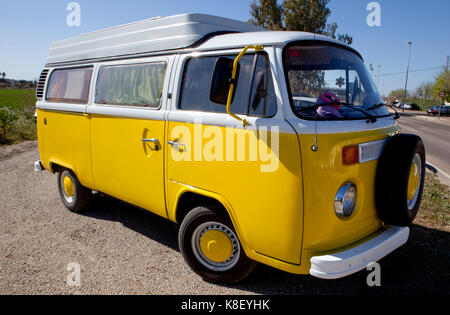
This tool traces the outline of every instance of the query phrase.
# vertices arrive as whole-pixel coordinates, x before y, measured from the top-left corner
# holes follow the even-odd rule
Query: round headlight
[[[347,183],[342,185],[338,191],[336,195],[334,204],[335,210],[336,215],[341,218],[345,218],[351,216],[355,208],[357,196],[357,190],[355,185],[351,183]]]

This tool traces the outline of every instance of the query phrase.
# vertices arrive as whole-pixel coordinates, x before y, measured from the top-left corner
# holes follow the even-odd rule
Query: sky
[[[450,1],[434,0],[331,0],[329,6],[331,13],[328,23],[336,22],[338,26],[337,33],[347,33],[353,37],[353,47],[361,53],[367,66],[372,64],[374,68],[373,76],[382,94],[388,94],[391,90],[404,88],[409,50],[408,41],[412,41],[410,70],[408,90],[412,91],[422,83],[433,80],[442,69],[420,70],[445,66],[450,50],[450,25],[447,20],[450,9]],[[42,0],[38,1],[26,0],[0,0],[0,13],[2,17],[0,28],[0,72],[6,72],[8,78],[32,80],[37,78],[45,63],[50,43],[92,31],[158,16],[167,16],[185,13],[200,13],[216,15],[243,21],[250,19],[250,0],[129,0],[125,1],[111,0],[77,0],[81,8],[81,26],[68,27],[66,20],[70,12],[65,9],[72,0]],[[379,2],[381,15],[381,25],[370,27],[367,22],[367,16],[372,12],[367,10],[367,5],[371,2]]]

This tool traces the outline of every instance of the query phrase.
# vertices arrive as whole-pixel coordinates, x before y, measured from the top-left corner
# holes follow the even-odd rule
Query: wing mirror
[[[257,52],[263,50],[263,46],[259,45],[254,45],[252,46],[246,46],[234,60],[226,57],[220,57],[216,62],[210,92],[210,100],[216,103],[226,105],[226,110],[229,115],[237,120],[241,121],[244,127],[248,125],[248,121],[239,117],[231,112],[230,108],[233,101],[237,84],[237,80],[239,76],[239,61],[250,48]]]
[[[225,57],[219,57],[216,62],[210,90],[210,100],[215,103],[223,105],[227,105],[227,103],[230,91],[230,87],[232,83],[236,86],[239,75],[239,63],[236,70],[236,79],[232,80],[232,75],[233,69],[234,59],[229,58]],[[232,103],[234,98],[236,89],[234,87],[232,94],[231,103]]]

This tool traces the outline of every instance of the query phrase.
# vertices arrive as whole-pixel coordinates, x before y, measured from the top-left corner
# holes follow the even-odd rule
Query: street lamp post
[[[403,101],[403,106],[402,110],[404,113],[404,106],[406,102],[407,87],[409,71],[410,63],[411,53],[411,49],[412,43],[413,42],[409,41],[407,43],[409,46],[409,54],[407,70],[406,75],[405,87]]]

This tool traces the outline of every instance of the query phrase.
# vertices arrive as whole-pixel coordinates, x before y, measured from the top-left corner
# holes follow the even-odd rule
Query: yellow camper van
[[[152,212],[179,224],[179,248],[188,265],[205,280],[226,283],[236,282],[248,276],[258,262],[295,274],[307,274],[326,279],[340,278],[366,268],[369,263],[377,261],[405,243],[409,236],[409,226],[419,209],[424,181],[425,154],[423,142],[417,136],[400,134],[396,118],[387,111],[359,53],[343,43],[326,37],[304,32],[270,32],[246,23],[208,15],[188,14],[142,21],[82,35],[53,43],[37,89],[37,123],[40,158],[35,164],[36,171],[47,170],[57,175],[60,196],[64,205],[73,212],[87,211],[93,191],[98,191]]]

